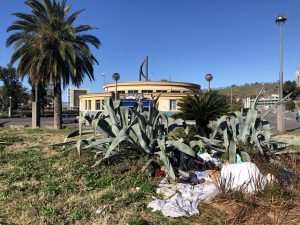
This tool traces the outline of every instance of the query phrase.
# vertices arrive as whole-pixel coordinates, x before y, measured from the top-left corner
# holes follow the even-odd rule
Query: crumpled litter
[[[157,189],[157,192],[163,194],[167,196],[174,196],[169,199],[165,200],[161,200],[157,199],[149,203],[147,207],[152,209],[152,211],[161,211],[164,216],[175,217],[179,217],[184,216],[189,217],[194,215],[199,214],[198,207],[201,201],[209,201],[213,199],[218,193],[218,189],[216,185],[210,182],[208,183],[200,184],[193,186],[189,184],[177,183],[179,184],[165,184],[167,185],[160,184],[160,188]],[[175,193],[179,191],[181,193]]]
[[[221,170],[221,175],[219,179],[220,184],[225,184],[225,191],[235,190],[239,190],[244,192],[253,194],[259,190],[263,190],[268,183],[272,181],[272,177],[269,173],[266,177],[261,173],[255,164],[250,162],[243,162],[245,163],[228,164],[224,165]]]

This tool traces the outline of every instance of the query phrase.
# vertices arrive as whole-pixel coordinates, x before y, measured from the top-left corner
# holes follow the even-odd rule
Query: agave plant
[[[196,154],[192,147],[178,140],[168,140],[166,135],[176,127],[186,127],[185,122],[181,119],[176,119],[168,118],[162,113],[157,110],[157,103],[158,97],[152,103],[148,111],[143,111],[142,102],[138,102],[138,106],[136,109],[124,106],[120,106],[121,100],[114,101],[110,98],[106,98],[104,106],[105,109],[103,113],[98,113],[93,119],[88,115],[81,114],[79,121],[79,130],[68,135],[64,142],[53,146],[65,145],[64,146],[70,145],[67,150],[77,149],[79,156],[82,150],[89,150],[94,152],[97,159],[94,165],[95,166],[99,165],[102,161],[107,159],[120,153],[120,152],[116,150],[119,145],[123,143],[126,143],[131,151],[133,150],[140,154],[145,154],[158,155],[163,163],[170,178],[175,179],[175,175],[173,167],[167,155],[168,148],[174,147],[180,151],[193,157],[195,157]],[[88,138],[79,140],[75,142],[71,138],[83,134],[93,134]],[[86,119],[92,126],[92,130],[83,130],[83,125]],[[100,139],[97,134],[102,134]],[[194,147],[198,143],[193,143]]]
[[[265,119],[266,116],[278,106],[284,102],[292,93],[287,96],[271,106],[266,112],[259,117],[258,116],[257,104],[264,90],[261,90],[257,96],[251,107],[248,111],[245,119],[244,120],[240,112],[236,112],[229,114],[231,115],[223,116],[218,119],[216,128],[213,133],[210,140],[206,140],[209,142],[213,141],[217,134],[221,129],[223,136],[223,146],[225,149],[228,156],[229,163],[236,163],[237,144],[240,143],[247,146],[252,145],[263,155],[265,154],[264,149],[270,149],[270,142],[271,138],[270,133],[270,127],[269,123]],[[250,157],[247,152],[240,151],[240,155],[243,161],[250,161]]]

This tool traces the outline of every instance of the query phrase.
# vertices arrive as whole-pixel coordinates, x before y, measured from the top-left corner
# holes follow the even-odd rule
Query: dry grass
[[[300,224],[300,184],[299,157],[279,156],[274,159],[275,164],[270,163],[258,155],[252,155],[253,160],[264,174],[273,173],[277,180],[265,190],[253,195],[248,195],[237,191],[223,194],[209,204],[203,203],[199,206],[200,215],[189,218],[165,218],[159,213],[153,213],[146,208],[147,203],[152,200],[152,196],[156,196],[155,189],[159,179],[150,179],[141,174],[140,171],[146,159],[142,158],[126,159],[113,162],[109,165],[102,165],[97,168],[89,167],[93,164],[90,153],[86,152],[80,157],[75,152],[66,152],[50,149],[49,145],[61,142],[70,130],[33,130],[29,129],[17,130],[1,129],[0,133],[1,139],[6,139],[9,143],[0,153],[0,224],[95,224],[112,225],[117,224],[142,225],[151,224],[155,225],[202,224]],[[134,189],[138,186],[142,188],[140,193]],[[289,171],[288,175],[281,171]]]

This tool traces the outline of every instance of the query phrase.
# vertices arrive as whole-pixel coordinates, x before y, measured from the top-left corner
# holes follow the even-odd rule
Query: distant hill
[[[277,94],[278,92],[278,84],[272,83],[254,83],[252,84],[246,84],[239,86],[235,86],[234,84],[232,88],[233,96],[235,97],[239,97],[243,98],[248,97],[252,97],[250,98],[256,97],[256,96],[263,87],[265,91],[265,95]],[[231,94],[231,87],[227,87],[223,88],[215,89],[219,91],[219,94],[230,96]]]

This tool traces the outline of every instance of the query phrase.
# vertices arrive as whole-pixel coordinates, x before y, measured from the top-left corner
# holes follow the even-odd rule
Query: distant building
[[[89,90],[88,88],[68,88],[68,107],[72,109],[79,109],[80,104],[79,103],[79,97],[82,95],[88,94]]]
[[[67,102],[62,102],[62,108],[69,108],[69,103]]]
[[[183,82],[155,81],[146,81],[118,82],[117,87],[117,95],[118,99],[122,100],[122,105],[125,106],[133,107],[139,99],[143,102],[143,105],[146,109],[151,104],[151,100],[155,99],[159,94],[158,105],[158,110],[170,115],[178,111],[179,109],[177,104],[179,99],[190,94],[199,93],[200,89],[200,85],[196,84]],[[104,84],[104,93],[86,94],[80,96],[80,112],[88,112],[91,114],[95,114],[100,111],[104,111],[104,98],[109,97],[114,98],[115,94],[115,83]]]
[[[277,94],[272,94],[271,96],[267,97],[263,97],[259,99],[257,106],[261,108],[265,106],[270,106],[274,104],[279,101],[279,95]],[[254,103],[255,99],[256,98],[252,98],[248,97],[244,99],[242,99],[243,103],[243,107],[246,109],[248,109],[252,107],[250,106]]]
[[[300,72],[298,69],[296,72],[296,84],[299,88],[300,86]]]

